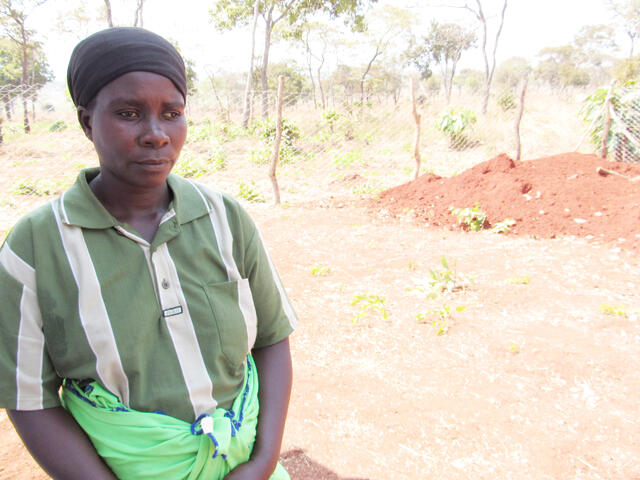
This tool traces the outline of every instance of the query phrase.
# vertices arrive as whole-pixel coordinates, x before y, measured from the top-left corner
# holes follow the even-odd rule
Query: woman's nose
[[[141,137],[141,143],[145,146],[157,149],[169,143],[170,138],[159,120],[154,118],[150,118],[145,122],[143,131]]]

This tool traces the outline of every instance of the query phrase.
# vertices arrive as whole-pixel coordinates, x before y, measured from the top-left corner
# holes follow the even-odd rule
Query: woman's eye
[[[183,114],[180,112],[176,111],[173,111],[165,113],[165,117],[169,119],[174,119],[179,117]]]
[[[118,112],[119,115],[124,118],[129,119],[133,119],[138,118],[138,113],[134,111],[121,111],[123,112]]]

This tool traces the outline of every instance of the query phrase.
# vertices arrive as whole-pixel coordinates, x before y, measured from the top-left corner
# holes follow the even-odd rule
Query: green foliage
[[[472,231],[479,231],[483,229],[486,221],[486,214],[480,207],[479,203],[476,203],[474,207],[470,207],[459,209],[453,209],[451,213],[457,217],[458,223],[465,225],[465,229]]]
[[[385,306],[386,300],[385,298],[374,294],[359,294],[361,295],[356,295],[351,303],[352,306],[359,305],[360,309],[359,311],[352,320],[354,323],[367,316],[369,312],[374,312],[379,314],[383,319],[387,319],[389,317],[389,313]]]
[[[317,263],[313,265],[311,270],[311,274],[315,276],[326,276],[331,274],[331,269],[329,266],[318,263]]]
[[[497,103],[501,108],[505,112],[516,108],[516,103],[515,98],[513,94],[509,92],[505,92],[499,95],[497,99]]]
[[[417,320],[422,323],[433,319],[432,324],[436,329],[436,334],[439,336],[446,334],[449,329],[449,322],[452,316],[452,307],[447,303],[443,303],[442,305],[417,315]],[[455,312],[461,312],[465,310],[467,306],[461,305],[454,308]]]
[[[628,313],[626,307],[617,305],[603,304],[600,307],[600,311],[605,314],[614,316],[618,316],[626,318],[628,317]]]
[[[497,234],[504,233],[510,231],[510,228],[516,224],[516,221],[513,219],[505,219],[505,220],[495,223],[492,227],[490,231],[492,233],[499,233]]]
[[[294,122],[283,118],[282,121],[282,134],[281,141],[283,145],[293,146],[293,141],[300,139],[300,131]],[[273,144],[276,136],[276,128],[275,121],[268,121],[263,125],[262,134],[263,139],[269,144]]]
[[[351,190],[353,194],[357,195],[378,194],[382,189],[381,187],[368,183],[364,183],[359,185],[354,186]]]
[[[250,202],[260,203],[265,201],[265,200],[261,193],[256,190],[255,182],[251,181],[249,184],[242,182],[238,182],[238,191],[237,196],[246,200]]]
[[[345,168],[353,165],[362,162],[362,152],[360,149],[356,149],[356,150],[344,152],[339,152],[331,162],[332,166],[339,168]]]
[[[524,285],[529,284],[531,280],[529,275],[514,275],[510,277],[505,281],[509,284],[514,285]]]
[[[57,132],[65,130],[67,127],[66,123],[62,120],[61,120],[54,122],[49,128],[49,132]]]
[[[202,141],[206,141],[210,140],[213,134],[213,130],[210,119],[205,117],[199,124],[195,124],[188,120],[188,133],[186,142],[187,144]]]
[[[328,109],[330,110],[325,110],[323,113],[323,119],[327,124],[329,127],[331,132],[333,133],[335,128],[335,126],[340,117],[340,113],[335,110],[334,110]]]
[[[635,146],[640,137],[638,113],[640,109],[640,86],[635,81],[631,81],[616,87],[612,90],[611,107],[615,113],[611,118],[609,134],[607,138],[607,150],[616,152],[616,160],[640,161],[640,149]],[[590,127],[589,134],[592,145],[598,149],[602,147],[605,117],[604,112],[604,105],[609,91],[608,87],[601,87],[585,97],[579,113],[585,122],[589,123]],[[627,140],[629,136],[634,137],[635,142]]]
[[[53,195],[60,192],[60,183],[43,178],[34,180],[28,179],[18,179],[9,188],[10,193],[17,195],[44,196]]]
[[[465,276],[458,274],[456,261],[451,266],[444,255],[440,260],[441,268],[429,268],[429,277],[426,281],[422,280],[416,281],[416,289],[421,292],[426,293],[428,298],[436,298],[440,295],[453,293],[462,289],[470,282]]]
[[[476,114],[471,110],[464,107],[451,107],[445,111],[436,124],[437,129],[449,137],[451,147],[457,149],[462,149],[468,144],[468,140],[465,134],[467,131],[477,120]]]
[[[172,172],[186,178],[197,178],[214,171],[222,170],[226,168],[226,154],[220,145],[212,145],[210,157],[199,155],[197,156],[187,151],[183,151],[179,160]]]

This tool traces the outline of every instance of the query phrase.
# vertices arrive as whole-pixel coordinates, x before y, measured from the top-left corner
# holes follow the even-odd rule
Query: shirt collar
[[[104,229],[122,225],[107,210],[92,192],[89,183],[100,171],[99,167],[85,169],[81,171],[72,187],[61,196],[62,216],[64,223],[90,229]],[[169,212],[175,211],[175,216],[179,224],[184,224],[209,213],[210,208],[204,197],[193,183],[171,173],[167,180],[169,186],[173,194],[173,199],[169,206]]]

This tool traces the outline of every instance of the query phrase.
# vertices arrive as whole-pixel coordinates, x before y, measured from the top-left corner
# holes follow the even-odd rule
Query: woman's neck
[[[167,211],[171,200],[171,192],[166,182],[156,187],[142,188],[129,188],[125,185],[120,184],[116,186],[111,185],[107,186],[102,174],[98,174],[94,179],[90,181],[89,186],[94,194],[111,215],[120,222],[128,224],[146,240],[151,242],[159,226],[161,219]]]

